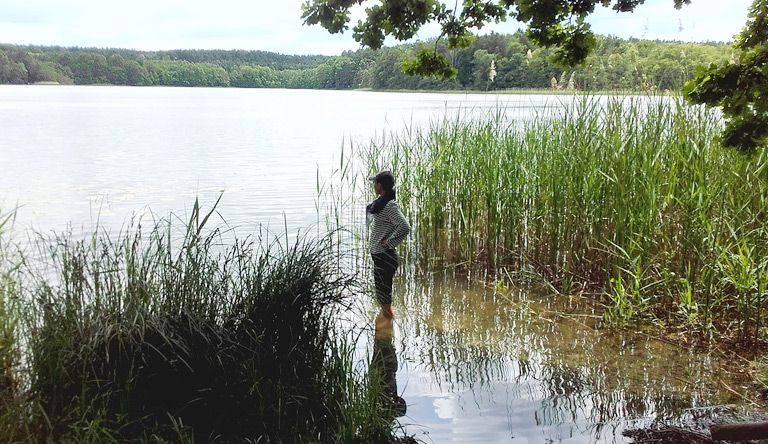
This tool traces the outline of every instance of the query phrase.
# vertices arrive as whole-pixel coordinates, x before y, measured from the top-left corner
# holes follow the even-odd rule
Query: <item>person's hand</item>
[[[381,241],[381,246],[386,249],[388,248],[388,244],[386,240],[387,239],[385,239]]]

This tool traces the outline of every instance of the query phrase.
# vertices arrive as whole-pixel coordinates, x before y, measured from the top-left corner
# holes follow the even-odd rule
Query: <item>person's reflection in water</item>
[[[393,330],[392,323],[380,313],[375,320],[376,325],[373,352],[371,360],[369,375],[380,378],[383,398],[382,413],[390,417],[390,421],[405,415],[407,409],[405,400],[398,395],[397,388],[396,374],[398,367],[398,362],[393,343]]]

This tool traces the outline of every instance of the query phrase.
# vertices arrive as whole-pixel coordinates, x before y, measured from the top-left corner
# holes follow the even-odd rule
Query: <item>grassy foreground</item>
[[[543,278],[552,290],[568,294],[591,293],[606,304],[610,320],[619,323],[638,320],[681,326],[701,333],[721,332],[742,339],[764,339],[768,275],[768,240],[766,151],[747,158],[716,143],[722,124],[716,113],[669,97],[617,96],[613,97],[573,96],[573,103],[540,112],[533,119],[512,120],[502,108],[477,119],[455,118],[436,122],[425,128],[411,128],[355,150],[338,172],[351,189],[361,186],[352,176],[356,168],[371,171],[392,168],[398,181],[398,198],[414,228],[409,247],[410,260],[424,267],[459,267],[469,270],[490,270],[516,281],[530,277]],[[353,199],[341,196],[336,203]]]
[[[341,271],[327,239],[316,241],[299,241],[294,245],[250,239],[224,246],[220,232],[204,228],[210,214],[201,214],[196,202],[190,223],[153,222],[148,230],[139,222],[113,238],[104,232],[78,240],[69,235],[40,240],[36,254],[18,252],[0,229],[0,428],[0,442],[51,442],[324,443],[391,442],[394,419],[383,410],[381,383],[363,374],[352,361],[352,344],[335,329],[330,313],[342,307],[346,298],[360,290],[357,279]],[[6,230],[13,219],[3,219]]]

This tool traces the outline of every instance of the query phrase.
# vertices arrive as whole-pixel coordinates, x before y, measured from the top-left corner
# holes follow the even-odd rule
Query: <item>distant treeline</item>
[[[696,66],[727,60],[733,57],[733,48],[727,43],[686,43],[666,41],[652,41],[598,36],[598,46],[584,66],[565,71],[549,63],[551,50],[534,47],[521,31],[511,35],[492,34],[477,37],[470,48],[452,51],[442,48],[458,71],[457,79],[448,80],[405,76],[401,71],[402,61],[415,53],[415,45],[403,45],[376,51],[368,50],[348,51],[337,57],[321,56],[292,56],[260,51],[184,50],[147,52],[137,50],[0,45],[0,84],[29,84],[43,82],[86,85],[91,84],[271,88],[417,90],[476,90],[537,89],[627,90],[676,89],[693,76]]]

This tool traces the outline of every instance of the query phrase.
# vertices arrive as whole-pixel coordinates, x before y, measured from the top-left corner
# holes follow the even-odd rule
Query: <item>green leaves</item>
[[[311,3],[308,1],[302,5],[302,17],[305,21],[305,24],[312,25],[319,24],[331,33],[338,33],[342,32],[348,28],[347,24],[349,21],[349,8],[356,3],[360,3],[363,1],[349,0],[336,0],[318,1],[316,0]]]
[[[591,32],[589,24],[580,20],[575,24],[568,24],[564,25],[556,24],[545,29],[529,28],[527,35],[533,42],[543,46],[557,46],[551,61],[555,65],[567,69],[574,66],[584,64],[587,57],[593,51],[597,44],[595,37]]]
[[[528,36],[535,44],[546,47],[557,47],[553,61],[556,65],[566,68],[582,64],[596,46],[596,40],[584,18],[594,11],[596,6],[609,7],[613,2],[613,9],[619,12],[633,11],[643,0],[536,0],[465,0],[446,4],[437,0],[380,0],[366,9],[367,17],[354,27],[353,38],[363,46],[378,49],[382,47],[387,36],[403,41],[415,37],[423,25],[432,22],[441,25],[440,39],[447,38],[448,50],[470,47],[473,38],[472,33],[491,22],[500,23],[510,16],[528,25]],[[348,29],[350,7],[366,4],[367,0],[308,0],[303,6],[302,17],[308,25],[319,24],[332,33],[342,32]],[[416,60],[407,61],[403,68],[404,72],[414,75],[445,77],[455,77],[446,67],[446,57],[425,50],[418,55]],[[674,0],[675,8],[687,4],[690,0]]]
[[[753,48],[763,45],[768,39],[768,4],[764,1],[756,0],[750,8],[748,16],[748,20],[747,24],[738,37],[734,46],[739,49],[747,50]]]
[[[391,35],[399,40],[407,40],[413,37],[423,24],[435,20],[444,10],[444,6],[436,0],[382,0],[380,5],[375,5],[366,9],[367,17],[365,21],[359,21],[354,28],[354,39],[363,45],[378,50],[382,45],[386,36]],[[361,5],[367,0],[313,0],[307,2],[302,6],[304,23],[308,25],[318,24],[325,28],[332,33],[339,33],[348,30],[350,10],[355,4]]]
[[[413,38],[422,26],[432,21],[441,25],[440,39],[447,38],[448,50],[469,47],[473,39],[472,31],[480,29],[487,23],[504,21],[509,15],[527,25],[527,35],[534,44],[545,47],[556,47],[551,63],[566,69],[583,63],[598,44],[585,18],[599,6],[610,7],[618,12],[631,12],[644,0],[463,0],[460,12],[458,2],[453,3],[453,8],[437,0],[380,0],[380,4],[367,8],[367,19],[358,23],[354,30],[354,38],[363,45],[375,49],[381,48],[388,35],[402,41]],[[738,61],[720,66],[712,66],[697,73],[696,78],[685,86],[684,93],[691,101],[721,108],[727,121],[722,140],[726,145],[737,147],[744,151],[751,151],[768,141],[768,102],[762,98],[768,97],[768,50],[765,45],[768,38],[768,0],[755,0],[751,8],[747,25],[737,39],[733,47],[741,52]],[[312,0],[305,3],[302,16],[307,24],[319,24],[333,33],[346,31],[350,7],[364,4],[368,0]],[[436,44],[434,51],[421,47],[415,59],[407,59],[403,64],[403,72],[409,75],[433,76],[439,79],[456,77],[457,72],[443,53],[438,53]],[[691,0],[673,0],[673,6],[679,9]]]
[[[738,51],[738,60],[732,60],[719,66],[714,64],[698,70],[694,79],[686,84],[683,90],[685,96],[692,102],[721,108],[724,116],[727,120],[721,141],[727,146],[734,147],[745,152],[752,152],[768,143],[768,103],[764,98],[768,96],[768,50],[765,45],[768,40],[768,21],[766,17],[768,10],[768,0],[756,0],[751,7],[748,23],[734,44],[734,49]]]
[[[415,60],[410,59],[406,59],[403,64],[403,72],[408,75],[434,76],[438,79],[447,78],[456,78],[457,70],[453,68],[448,60],[444,55],[432,50],[426,48],[422,45],[417,53]]]

